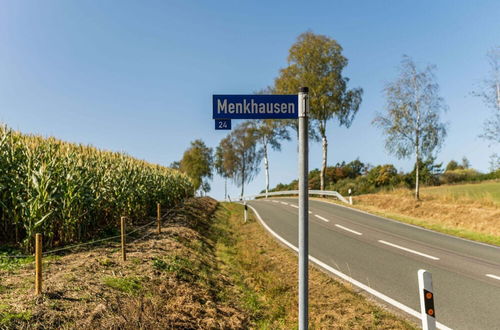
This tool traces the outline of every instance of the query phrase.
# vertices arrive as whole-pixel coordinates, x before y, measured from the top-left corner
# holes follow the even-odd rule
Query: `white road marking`
[[[288,203],[286,202],[279,202],[284,205],[288,205]]]
[[[311,211],[307,211],[310,213],[308,214],[313,214],[313,212]]]
[[[491,274],[486,274],[486,276],[497,280],[500,280],[500,276],[498,276]]]
[[[336,206],[348,209],[352,211],[365,214],[378,219],[395,223],[399,225],[412,227],[421,230],[431,232],[437,235],[447,236],[449,238],[462,240],[467,242],[484,246],[495,249],[500,249],[500,246],[494,246],[490,244],[474,241],[468,239],[447,234],[439,232],[429,229],[406,223],[396,220],[385,217],[378,216],[374,214],[351,207],[327,201],[316,199],[313,201],[315,201],[327,204],[331,206]]]
[[[279,201],[273,200],[271,201],[274,203],[279,203]]]
[[[297,205],[293,204],[289,204],[290,206],[298,209],[299,207]]]
[[[329,222],[329,220],[321,216],[316,214],[315,217],[316,217],[326,222]]]
[[[313,256],[309,255],[309,260],[328,271],[342,279],[349,282],[363,290],[373,295],[399,309],[417,318],[417,319],[421,319],[421,312],[413,309],[380,292],[373,289],[369,286],[362,283],[332,267],[321,261]],[[280,236],[275,232],[265,223],[260,215],[255,208],[250,205],[249,206],[253,211],[256,215],[259,221],[270,234],[287,246],[298,253],[298,248]],[[439,322],[435,322],[438,329],[447,330],[452,330],[452,329],[443,324]]]
[[[335,224],[335,226],[344,230],[348,231],[357,235],[362,235],[362,233],[356,231],[343,226],[338,224]]]
[[[397,248],[408,252],[422,256],[433,260],[439,260],[441,259],[430,255],[425,254],[414,250],[397,245],[392,243],[381,240],[379,240],[377,241],[383,244]]]

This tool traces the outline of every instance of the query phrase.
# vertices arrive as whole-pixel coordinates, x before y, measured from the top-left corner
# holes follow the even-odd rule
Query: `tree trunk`
[[[227,178],[225,178],[225,199],[227,202]]]
[[[268,198],[269,186],[269,165],[267,148],[267,144],[264,144],[264,162],[266,186],[265,187],[265,192],[266,198]]]
[[[418,202],[419,198],[419,158],[418,149],[416,152],[416,178],[415,193],[415,197]]]
[[[322,136],[322,164],[320,176],[320,190],[324,190],[325,188],[325,181],[327,162],[327,148],[328,144],[326,136]]]
[[[244,199],[243,198],[244,192],[245,174],[245,159],[243,158],[242,174],[241,178],[242,176],[241,187],[242,187],[241,192],[240,200]]]

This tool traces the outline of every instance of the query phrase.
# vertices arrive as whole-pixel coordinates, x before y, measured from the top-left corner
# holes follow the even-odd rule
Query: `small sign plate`
[[[218,130],[231,130],[231,120],[229,119],[215,119],[215,129]]]

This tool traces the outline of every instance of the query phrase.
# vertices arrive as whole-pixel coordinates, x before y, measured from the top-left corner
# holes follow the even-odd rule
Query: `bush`
[[[451,184],[461,182],[467,182],[483,180],[485,179],[485,175],[473,169],[456,169],[454,170],[449,170],[444,173],[440,176],[439,180],[441,184]]]

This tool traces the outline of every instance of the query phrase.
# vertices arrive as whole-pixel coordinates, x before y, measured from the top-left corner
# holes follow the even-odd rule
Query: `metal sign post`
[[[308,248],[308,233],[309,229],[308,216],[308,112],[309,108],[308,87],[301,87],[299,94],[299,110],[298,114],[299,120],[298,126],[299,130],[298,138],[299,148],[298,176],[299,182],[299,278],[299,330],[304,330],[308,329]]]
[[[230,119],[298,119],[299,129],[298,139],[299,153],[298,157],[299,201],[299,213],[298,217],[299,227],[299,308],[299,330],[308,330],[308,233],[309,229],[308,216],[308,121],[309,102],[308,87],[301,87],[298,95],[213,95],[213,117],[216,129],[231,129]],[[246,202],[244,220],[247,220]]]

